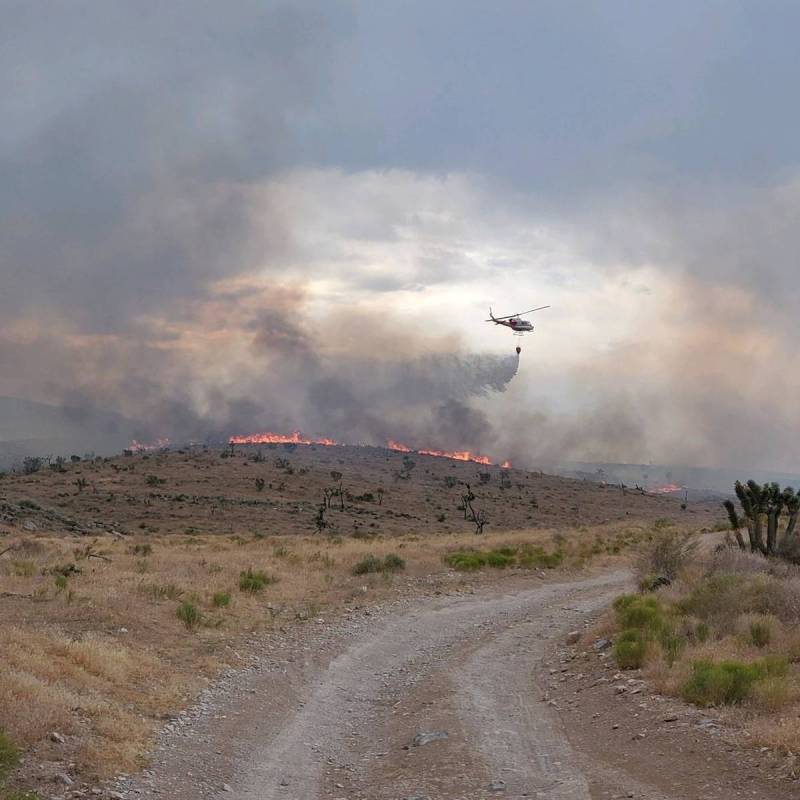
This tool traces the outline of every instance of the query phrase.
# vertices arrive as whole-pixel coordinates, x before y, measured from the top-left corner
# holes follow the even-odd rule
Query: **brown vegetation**
[[[257,451],[181,453],[128,457],[66,465],[63,470],[4,477],[0,485],[0,634],[4,643],[0,681],[0,727],[18,746],[44,761],[75,762],[79,771],[99,777],[143,765],[154,732],[224,666],[246,663],[248,644],[258,633],[333,613],[345,604],[367,602],[403,588],[413,592],[417,579],[464,580],[452,568],[506,567],[539,570],[560,566],[581,567],[593,558],[611,559],[652,532],[655,520],[669,515],[686,520],[674,499],[633,495],[626,497],[600,486],[513,470],[513,487],[481,485],[480,503],[491,511],[492,528],[478,539],[458,508],[464,483],[484,467],[425,457],[408,477],[394,477],[403,459],[380,450],[306,447],[280,459],[256,458]],[[319,505],[332,478],[336,483],[338,503]],[[693,522],[712,520],[709,508],[697,508]],[[51,742],[53,731],[65,736],[65,743]],[[324,528],[315,523],[323,508]]]
[[[796,628],[800,607],[800,569],[784,562],[745,552],[728,544],[698,558],[695,550],[687,549],[685,535],[663,531],[639,559],[645,586],[653,574],[663,574],[665,557],[678,579],[656,592],[622,596],[616,601],[613,619],[614,657],[623,669],[641,669],[660,692],[681,697],[697,706],[722,708],[751,742],[793,753],[800,751],[800,634]]]

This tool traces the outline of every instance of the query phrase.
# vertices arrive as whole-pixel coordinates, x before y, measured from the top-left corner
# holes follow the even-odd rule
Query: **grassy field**
[[[0,729],[28,758],[21,774],[30,775],[32,763],[74,764],[73,775],[97,778],[142,767],[156,730],[225,666],[242,666],[259,634],[332,614],[351,604],[366,604],[438,582],[449,588],[480,575],[580,568],[620,558],[664,524],[697,525],[719,514],[702,506],[685,513],[676,501],[534,474],[424,458],[402,478],[403,458],[369,449],[302,449],[265,456],[255,448],[224,459],[220,452],[184,453],[84,462],[27,476],[5,476],[1,482],[0,633],[4,645],[0,661]],[[476,505],[486,509],[490,522],[479,537],[459,506],[464,480],[472,481]],[[330,494],[324,529],[314,523],[326,492],[340,487],[341,494]],[[561,511],[569,522],[551,526]]]

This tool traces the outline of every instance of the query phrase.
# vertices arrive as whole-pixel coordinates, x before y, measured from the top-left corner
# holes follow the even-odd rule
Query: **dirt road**
[[[705,795],[670,794],[621,770],[597,763],[572,749],[556,708],[545,697],[542,661],[564,637],[627,585],[628,575],[620,573],[554,584],[509,582],[467,594],[454,594],[414,601],[373,613],[364,609],[333,625],[312,623],[282,644],[256,670],[231,677],[164,738],[153,770],[142,780],[118,784],[125,797],[226,798],[233,800],[313,800],[317,798],[387,800],[454,800],[458,798],[551,798],[555,800],[626,797],[666,800]]]

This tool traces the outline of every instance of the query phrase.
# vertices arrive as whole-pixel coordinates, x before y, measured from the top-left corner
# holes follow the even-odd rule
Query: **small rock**
[[[501,780],[494,780],[487,787],[489,791],[494,792],[501,792],[505,791],[506,785],[505,781]]]
[[[61,734],[54,731],[49,734],[50,741],[60,744],[64,744],[66,742],[66,738]]]
[[[612,646],[611,640],[606,638],[602,638],[594,642],[593,649],[598,652],[602,652]]]
[[[55,776],[55,780],[61,783],[66,786],[70,786],[73,785],[74,781],[68,774],[64,773],[59,773]]]
[[[107,797],[111,800],[125,800],[124,795],[117,791],[107,791]]]
[[[416,735],[411,744],[416,747],[423,746],[435,741],[449,738],[448,731],[422,732]]]
[[[580,639],[581,635],[579,631],[570,631],[566,636],[566,645],[573,645],[577,644]]]
[[[223,783],[222,788],[223,792],[231,792],[233,791],[232,787],[228,784],[227,783]]]

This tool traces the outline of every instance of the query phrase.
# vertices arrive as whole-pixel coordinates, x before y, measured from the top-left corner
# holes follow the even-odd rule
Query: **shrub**
[[[25,560],[16,561],[12,561],[12,570],[14,575],[18,577],[32,577],[37,572],[36,565],[33,561]]]
[[[514,564],[516,559],[516,555],[514,551],[508,552],[507,548],[503,549],[498,549],[490,551],[486,554],[486,564],[492,567],[501,569]]]
[[[763,648],[770,643],[772,636],[772,629],[768,622],[764,620],[755,620],[750,623],[749,630],[750,639],[753,645],[759,648]]]
[[[178,600],[184,593],[182,589],[174,584],[167,584],[163,585],[157,584],[142,584],[137,588],[141,594],[155,601],[164,600]]]
[[[797,688],[791,685],[785,677],[779,676],[772,676],[759,681],[754,684],[749,700],[755,706],[769,712],[776,712],[797,700]]]
[[[540,546],[528,546],[521,549],[518,555],[518,559],[519,565],[526,568],[553,569],[559,566],[563,562],[564,553],[560,548],[548,553]]]
[[[480,569],[486,565],[486,558],[484,554],[476,551],[463,551],[452,553],[445,556],[445,562],[454,569],[461,571],[474,571]]]
[[[614,608],[621,626],[625,628],[654,628],[661,617],[660,605],[655,597],[635,595],[623,595],[614,600]]]
[[[634,628],[623,631],[620,635],[614,645],[613,654],[618,666],[622,669],[638,669],[642,667],[645,660],[647,648],[647,642],[642,631]]]
[[[67,588],[68,584],[68,580],[66,576],[62,574],[58,574],[55,578],[55,583],[57,590],[62,591]]]
[[[223,608],[228,606],[231,598],[229,592],[222,591],[214,593],[212,600],[214,607],[219,608]]]
[[[681,613],[694,616],[706,621],[727,619],[732,623],[733,617],[739,615],[739,600],[745,580],[740,575],[713,575],[700,581],[694,586],[689,594],[678,602],[677,607]]]
[[[669,581],[675,580],[682,568],[691,560],[697,549],[697,542],[692,534],[682,533],[666,530],[657,523],[656,528],[658,532],[648,544],[644,546],[637,561],[637,572],[640,579],[646,576],[664,577]]]
[[[392,553],[385,555],[382,568],[385,572],[393,572],[405,570],[406,563],[399,555]]]
[[[250,567],[248,570],[240,572],[239,587],[242,592],[255,593],[262,591],[268,585],[274,583],[276,579],[262,571],[254,572]]]
[[[19,762],[20,755],[17,747],[11,738],[0,729],[0,781],[5,780],[9,773],[16,767]]]
[[[380,559],[373,555],[368,555],[353,566],[352,571],[353,575],[360,575],[379,572],[381,568],[382,564]]]
[[[788,661],[780,658],[766,658],[758,662],[746,663],[730,660],[715,663],[707,660],[695,661],[692,666],[692,674],[681,688],[681,694],[687,701],[700,706],[729,705],[738,705],[750,697],[757,683],[764,680],[784,677],[788,669]]]
[[[634,668],[630,664],[642,665],[646,652],[646,644],[651,641],[659,644],[667,664],[674,663],[686,643],[686,636],[676,631],[673,617],[669,615],[655,597],[636,595],[622,595],[615,600],[614,607],[619,625],[623,630],[623,641],[639,642],[643,643],[641,648],[623,646],[619,653],[618,664],[624,668]],[[634,632],[639,633],[638,637],[633,636]]]
[[[176,613],[178,618],[183,622],[187,629],[192,630],[198,626],[201,620],[201,616],[200,612],[194,604],[186,600],[178,606]]]

